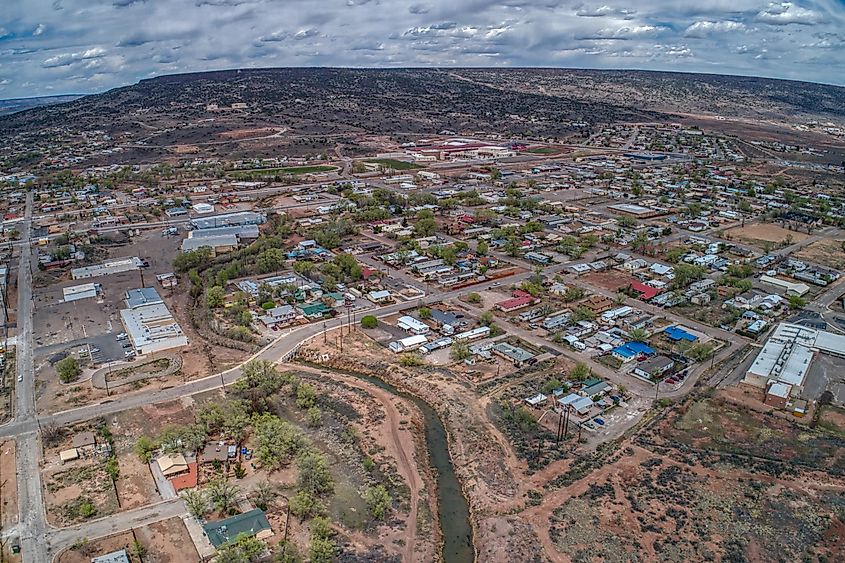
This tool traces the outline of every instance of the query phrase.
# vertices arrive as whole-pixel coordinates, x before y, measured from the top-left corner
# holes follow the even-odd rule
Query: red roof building
[[[639,293],[639,298],[645,301],[647,301],[653,298],[661,292],[658,289],[638,281],[633,281],[631,284],[631,288]]]

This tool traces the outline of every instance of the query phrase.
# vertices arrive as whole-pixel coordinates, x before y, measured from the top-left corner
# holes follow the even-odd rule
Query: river
[[[424,415],[426,441],[431,465],[434,469],[437,482],[438,516],[443,538],[443,548],[442,555],[445,563],[470,563],[474,561],[474,548],[472,542],[472,530],[468,506],[455,473],[449,452],[446,430],[435,410],[423,400],[409,393],[400,390],[379,378],[352,371],[342,370],[335,370],[368,382],[414,403]],[[319,368],[327,369],[324,365]]]

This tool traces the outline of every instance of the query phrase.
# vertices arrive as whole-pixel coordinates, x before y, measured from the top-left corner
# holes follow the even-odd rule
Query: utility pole
[[[109,378],[111,375],[111,366],[112,362],[110,360],[107,365],[107,373],[104,378],[105,384],[105,388],[107,393],[107,397],[111,395],[109,390],[108,383]]]
[[[324,344],[328,343],[327,342],[327,324],[325,320],[323,323],[324,340]]]

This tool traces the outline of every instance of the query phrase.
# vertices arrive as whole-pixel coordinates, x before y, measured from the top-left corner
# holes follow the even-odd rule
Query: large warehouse
[[[845,336],[790,323],[780,323],[760,351],[743,379],[745,383],[758,387],[765,388],[771,383],[782,383],[790,386],[790,396],[802,396],[805,380],[816,353],[845,357]]]
[[[138,355],[142,355],[187,345],[188,341],[181,328],[153,287],[129,290],[126,295],[126,303],[128,308],[120,311],[120,316],[130,341]]]

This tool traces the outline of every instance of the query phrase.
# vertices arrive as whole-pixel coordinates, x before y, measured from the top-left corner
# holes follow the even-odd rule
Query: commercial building
[[[792,396],[801,396],[808,371],[816,353],[820,353],[845,358],[845,336],[790,323],[780,323],[760,351],[744,377],[743,382],[761,388],[768,388],[773,381],[792,386],[790,392]]]
[[[760,282],[777,287],[783,290],[786,295],[793,295],[802,296],[810,291],[810,287],[803,283],[796,283],[766,275],[760,276]]]
[[[87,283],[79,285],[63,288],[63,296],[64,302],[70,302],[90,298],[96,298],[101,291],[102,287],[100,284],[92,283]]]
[[[142,355],[187,345],[188,341],[181,328],[168,309],[154,288],[142,288],[128,291],[126,295],[127,308],[120,311],[121,318],[130,342],[133,346],[137,354]]]
[[[137,270],[144,267],[144,263],[139,257],[126,257],[107,261],[100,264],[72,269],[71,271],[72,279],[77,280],[110,275],[130,271]]]
[[[244,211],[199,218],[195,218],[191,220],[191,227],[194,229],[208,229],[213,228],[246,225],[259,225],[264,223],[266,219],[263,214],[250,211]]]

